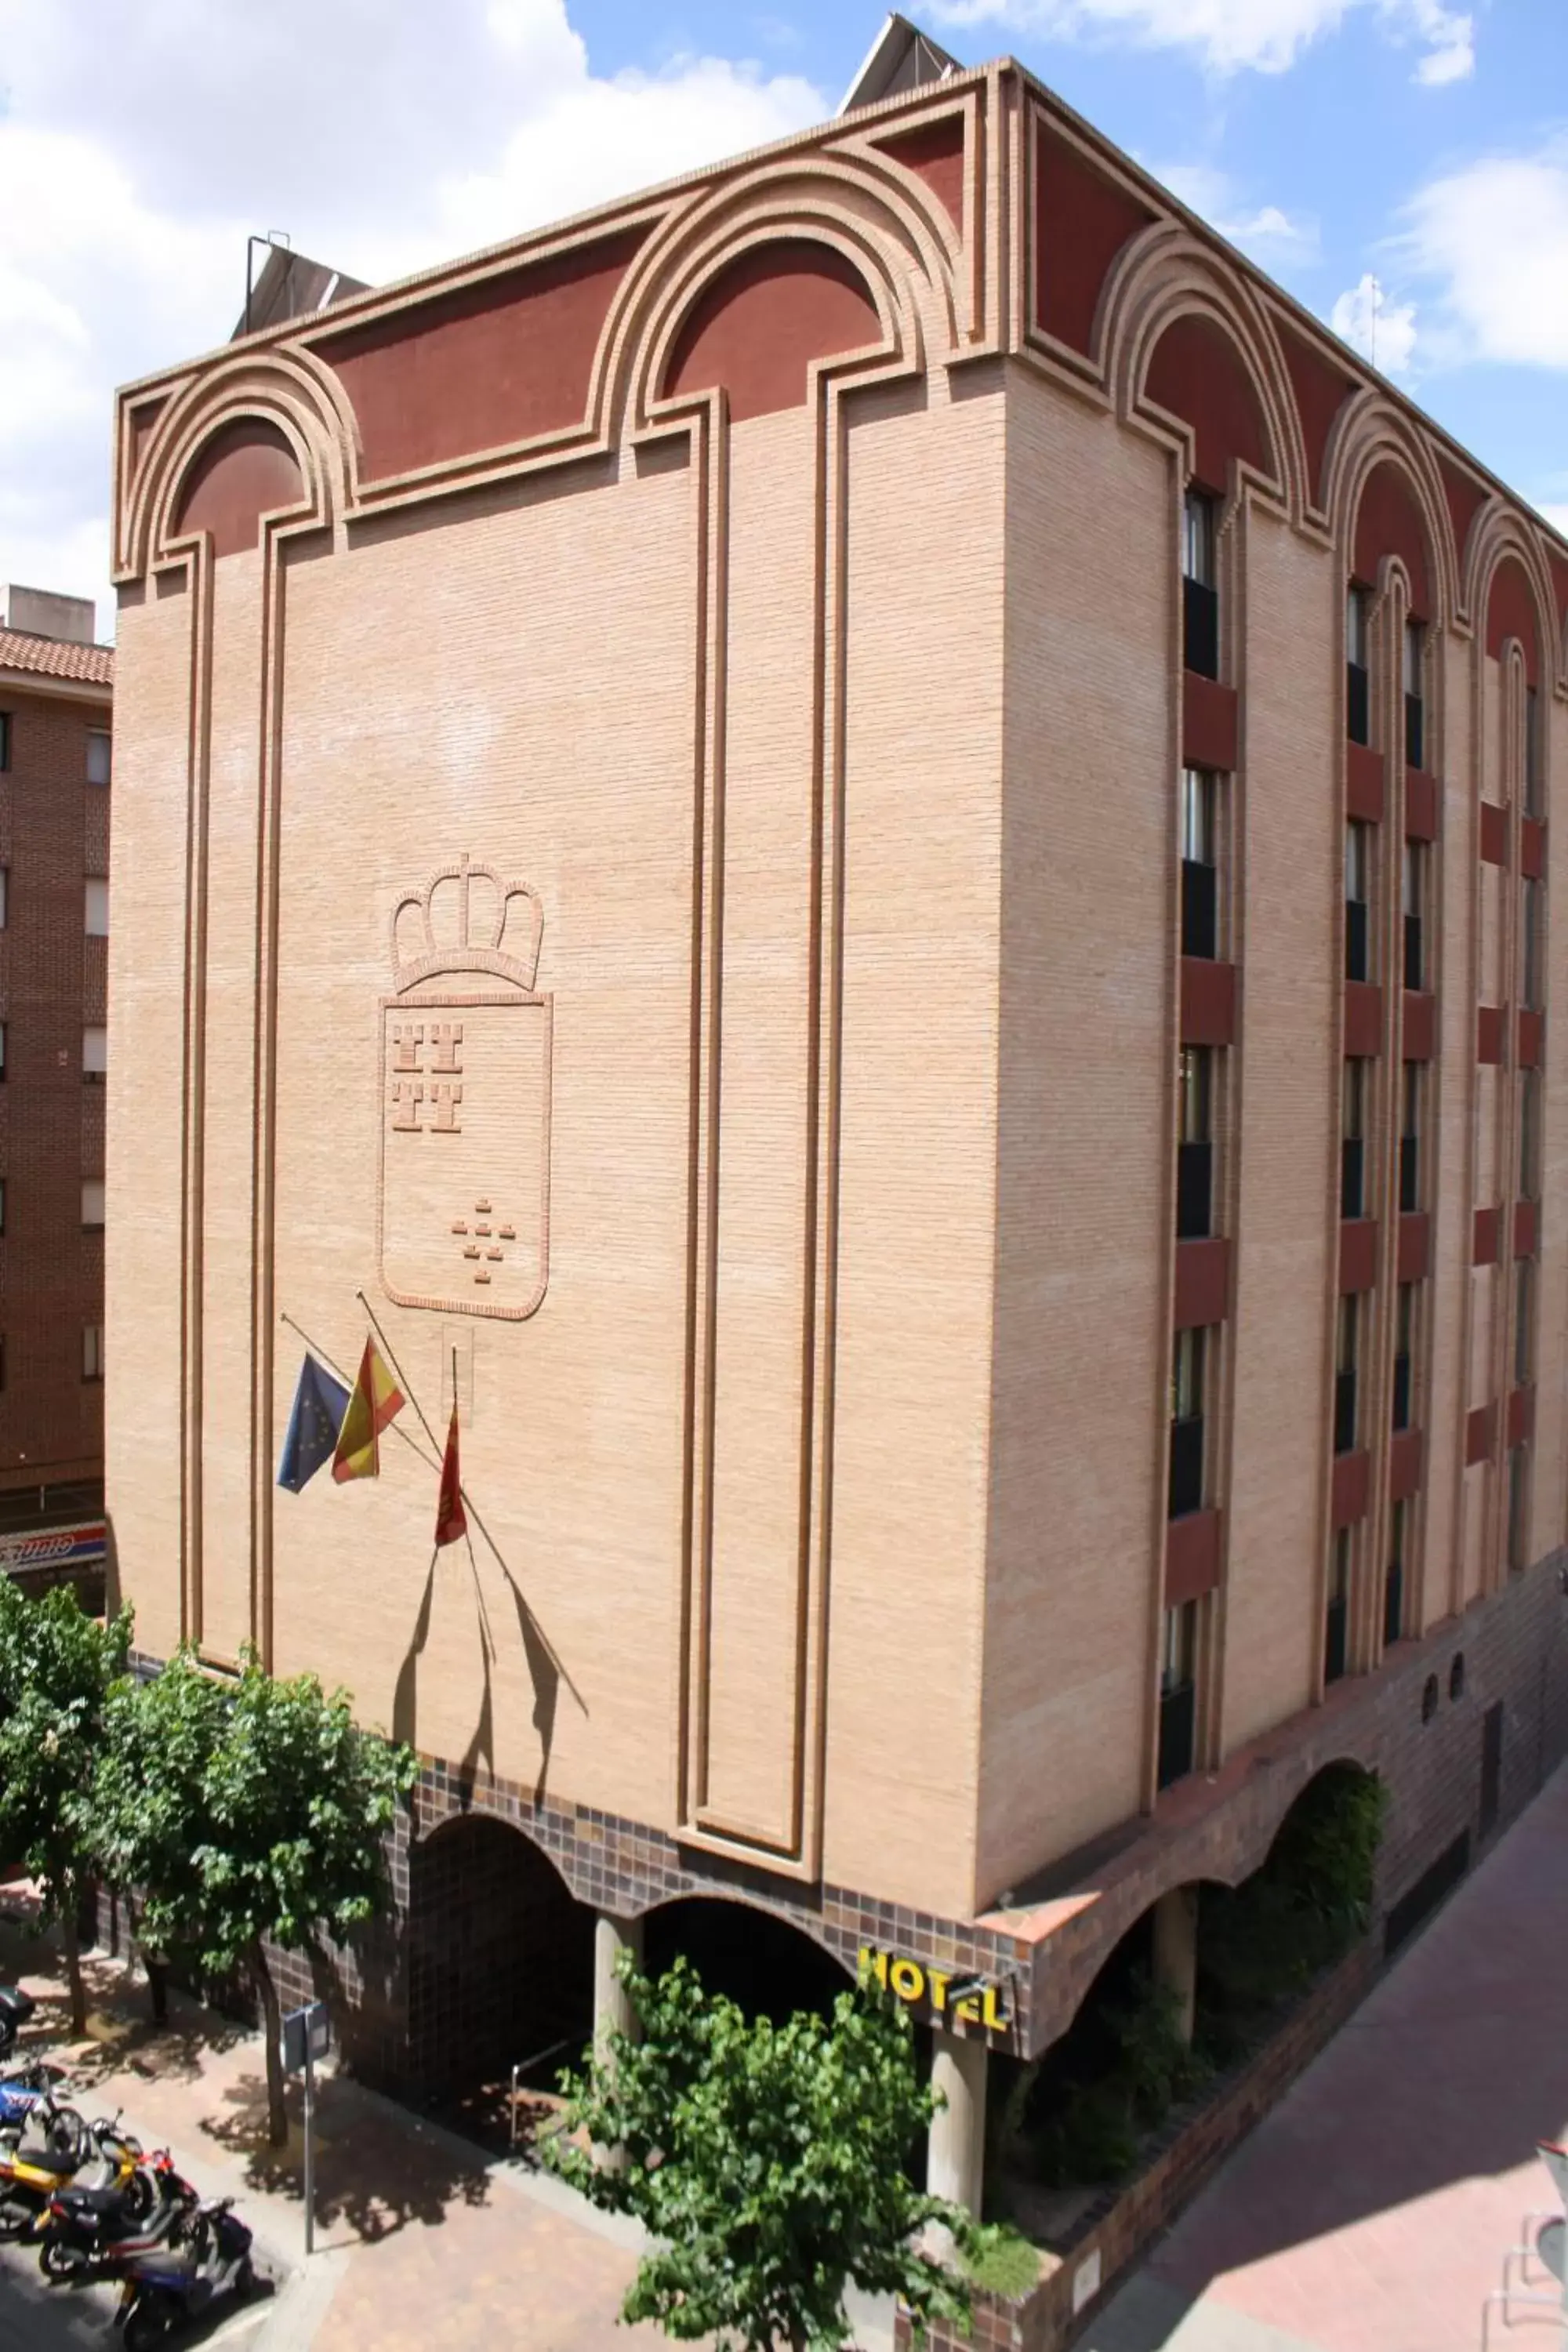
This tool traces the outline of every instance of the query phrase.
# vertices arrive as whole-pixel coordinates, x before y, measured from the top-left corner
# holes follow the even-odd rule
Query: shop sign
[[[12,1573],[49,1565],[74,1565],[101,1561],[105,1556],[105,1522],[98,1520],[0,1536],[0,1572]]]
[[[928,2008],[933,2016],[984,2028],[988,2033],[1008,2034],[1015,2021],[1001,1986],[992,1979],[934,1965],[863,1944],[859,1955],[859,1968],[907,2006]]]

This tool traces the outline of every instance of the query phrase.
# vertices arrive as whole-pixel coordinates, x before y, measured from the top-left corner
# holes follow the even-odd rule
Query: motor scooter
[[[0,2134],[9,2129],[18,2130],[41,2099],[53,2093],[63,2078],[61,2070],[40,2059],[6,2074],[0,2083]]]
[[[51,2197],[39,2233],[40,2268],[52,2284],[74,2284],[122,2274],[131,2263],[162,2244],[178,2242],[199,2207],[199,2193],[176,2171],[168,2149],[155,2151],[129,2185],[95,2188],[68,2185]]]
[[[126,2271],[114,2324],[123,2329],[126,2352],[153,2352],[173,2328],[202,2313],[226,2294],[243,2300],[253,2288],[252,2232],[233,2211],[233,2200],[226,2199],[200,2207],[189,2235],[179,2244],[164,2244],[132,2261]]]
[[[13,2148],[0,2148],[0,2242],[31,2239],[35,2236],[54,2194],[73,2182],[93,2158],[95,2177],[79,2186],[129,2188],[136,2177],[142,2156],[141,2146],[119,2134],[117,2124],[102,2123],[90,2131],[72,2109],[57,2110],[41,2142],[27,2130]],[[151,2184],[142,2189],[143,2208],[152,2202]]]

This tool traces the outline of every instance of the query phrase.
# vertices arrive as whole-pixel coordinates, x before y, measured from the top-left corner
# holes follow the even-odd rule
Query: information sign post
[[[304,2073],[303,2165],[303,2195],[305,2223],[305,2252],[308,2258],[313,2252],[314,2201],[313,2160],[313,2105],[315,2060],[327,2054],[331,2046],[330,2015],[326,2003],[317,2001],[285,2015],[282,2021],[282,2060],[285,2073]]]

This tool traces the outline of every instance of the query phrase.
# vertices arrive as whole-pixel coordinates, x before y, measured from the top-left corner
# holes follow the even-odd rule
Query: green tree
[[[315,1951],[326,1937],[343,1941],[384,1908],[388,1895],[383,1842],[418,1769],[411,1752],[354,1725],[347,1693],[325,1694],[313,1674],[274,1681],[247,1648],[237,1684],[216,1684],[186,1650],[126,1703],[117,1720],[117,1749],[99,1780],[100,1843],[121,1882],[142,1891],[142,1933],[156,1948],[190,1948],[207,1973],[243,1976],[257,1997],[264,2022],[270,2139],[279,2146],[286,2137],[279,2006],[266,1947]]]
[[[22,1863],[40,1885],[45,1916],[63,1930],[73,2033],[86,2031],[86,2000],[81,1971],[78,1917],[92,1864],[91,1793],[111,1689],[125,1669],[132,1622],[128,1610],[106,1624],[83,1613],[73,1588],[61,1586],[37,1599],[26,1597],[11,1579],[0,1576],[0,1851],[8,1862]]]
[[[937,2315],[967,2319],[968,2284],[920,2243],[930,2224],[945,2228],[961,2252],[974,2252],[983,2237],[964,2212],[913,2188],[905,2168],[928,2127],[936,2101],[916,2072],[909,2019],[870,1985],[838,1996],[830,2019],[802,2012],[779,2026],[706,1990],[684,1960],[652,1983],[622,1957],[621,1973],[642,2028],[637,2039],[612,2031],[587,2055],[584,2071],[562,2077],[568,2101],[560,2133],[546,2145],[546,2161],[597,2206],[637,2218],[654,2240],[622,2305],[626,2322],[651,2319],[678,2340],[710,2336],[761,2352],[786,2339],[795,2351],[835,2352],[848,2337],[844,2285],[899,2294],[919,2324]]]

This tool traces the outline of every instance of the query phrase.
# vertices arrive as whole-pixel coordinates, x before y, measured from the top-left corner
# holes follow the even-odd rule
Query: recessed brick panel
[[[1506,866],[1508,859],[1508,811],[1505,807],[1483,799],[1479,810],[1479,852],[1483,861],[1500,866]]]
[[[1217,1585],[1219,1576],[1221,1515],[1217,1510],[1208,1509],[1188,1514],[1169,1523],[1167,1532],[1164,1590],[1164,1604],[1170,1608],[1202,1596]]]
[[[1335,1528],[1358,1522],[1366,1513],[1370,1490],[1370,1455],[1366,1450],[1360,1449],[1334,1457],[1331,1487],[1331,1519]]]
[[[1408,1499],[1420,1486],[1423,1464],[1423,1436],[1419,1429],[1396,1432],[1391,1439],[1389,1460],[1389,1493],[1391,1501],[1396,1502]]]
[[[1381,1053],[1383,1043],[1383,1004],[1381,989],[1373,983],[1347,981],[1344,985],[1344,1053],[1352,1056],[1375,1056]]]
[[[1407,769],[1405,777],[1405,828],[1407,838],[1430,841],[1437,837],[1440,801],[1437,779],[1423,771]]]
[[[1228,1312],[1230,1244],[1224,1236],[1179,1241],[1176,1250],[1174,1318],[1176,1329],[1202,1327],[1224,1321]]]
[[[1384,814],[1386,792],[1384,754],[1370,747],[1351,741],[1346,744],[1346,809],[1348,817],[1375,823],[1381,822]]]
[[[1234,964],[1204,959],[1184,957],[1181,961],[1180,1012],[1181,1037],[1183,1044],[1225,1045],[1233,1043],[1236,1035],[1237,997],[1237,972]]]
[[[1234,771],[1238,763],[1238,698],[1236,689],[1187,670],[1184,673],[1182,709],[1183,758],[1185,764],[1222,772]]]
[[[1340,1228],[1339,1264],[1339,1289],[1342,1294],[1357,1293],[1372,1288],[1376,1280],[1378,1226],[1376,1219],[1342,1220]]]

